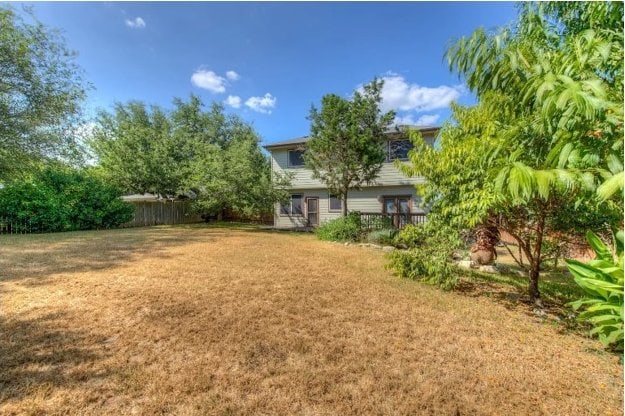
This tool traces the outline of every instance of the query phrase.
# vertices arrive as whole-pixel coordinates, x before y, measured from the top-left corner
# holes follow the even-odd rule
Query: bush
[[[395,245],[395,238],[397,234],[397,229],[388,228],[386,229],[382,229],[371,231],[367,236],[367,241],[371,243],[383,245]]]
[[[615,237],[615,255],[611,252],[592,231],[587,233],[587,240],[597,257],[586,264],[575,260],[566,260],[567,265],[576,282],[586,293],[586,297],[570,304],[575,309],[584,308],[578,319],[590,322],[594,327],[590,335],[597,335],[604,345],[618,351],[623,351],[624,334],[623,329],[624,283],[623,246],[623,234],[621,230]]]
[[[334,219],[326,222],[316,229],[315,233],[319,239],[331,241],[359,241],[362,235],[362,226],[359,213],[351,213],[347,216]]]
[[[22,223],[29,223],[44,231],[63,231],[108,228],[115,227],[131,220],[134,210],[132,205],[121,200],[121,191],[85,170],[79,170],[63,166],[53,165],[43,169],[28,179],[12,181],[0,190],[0,216],[9,222]]]
[[[445,226],[437,226],[431,222],[421,225],[410,225],[400,231],[396,239],[397,244],[404,244],[410,248],[406,251],[395,251],[390,254],[390,262],[388,266],[393,269],[401,277],[424,281],[448,289],[453,288],[458,282],[458,275],[456,267],[453,261],[453,254],[462,244],[457,232]]]

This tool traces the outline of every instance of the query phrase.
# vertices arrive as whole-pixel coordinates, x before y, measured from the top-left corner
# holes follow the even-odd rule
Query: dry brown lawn
[[[1,333],[0,338],[0,414],[215,415],[261,414],[334,415],[456,415],[479,414],[506,415],[622,415],[623,372],[616,356],[606,353],[596,341],[563,332],[560,328],[486,298],[446,292],[411,281],[401,281],[385,270],[383,253],[367,248],[320,242],[314,236],[253,230],[186,226],[7,237],[0,238]]]

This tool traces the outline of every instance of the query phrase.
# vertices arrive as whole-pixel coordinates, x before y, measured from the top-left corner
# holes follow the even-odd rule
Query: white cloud
[[[127,27],[140,29],[146,27],[146,23],[141,17],[137,17],[134,19],[127,19],[126,18],[125,23]]]
[[[240,77],[240,75],[236,72],[232,70],[226,72],[226,76],[228,80],[235,81],[239,79]]]
[[[415,123],[416,125],[421,126],[434,126],[437,121],[439,120],[440,116],[436,114],[427,114],[420,116]]]
[[[434,126],[439,119],[440,119],[440,115],[434,114],[427,114],[420,116],[416,121],[412,114],[408,114],[404,116],[396,116],[393,125],[405,125],[428,126]]]
[[[225,101],[223,102],[227,105],[236,109],[240,108],[241,104],[241,98],[238,96],[229,95]]]
[[[199,69],[192,74],[191,80],[192,84],[200,88],[206,89],[214,93],[221,93],[225,92],[226,79],[218,75],[214,72],[209,70]]]
[[[270,93],[266,93],[263,97],[250,97],[245,103],[246,106],[255,111],[266,114],[271,114],[271,110],[275,107],[276,102],[276,98],[271,95]]]
[[[381,93],[382,99],[381,109],[384,111],[394,110],[399,111],[429,111],[448,107],[452,101],[456,100],[465,92],[465,88],[461,85],[452,86],[444,85],[436,87],[426,87],[415,84],[411,84],[406,81],[403,76],[395,74],[390,74],[383,77],[384,85]],[[362,85],[358,88],[362,92]]]

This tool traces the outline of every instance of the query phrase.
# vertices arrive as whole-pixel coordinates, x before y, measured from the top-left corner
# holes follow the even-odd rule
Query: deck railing
[[[371,230],[390,228],[402,229],[407,225],[411,224],[413,225],[425,223],[426,219],[426,214],[422,213],[383,213],[359,212],[362,226],[364,229]]]

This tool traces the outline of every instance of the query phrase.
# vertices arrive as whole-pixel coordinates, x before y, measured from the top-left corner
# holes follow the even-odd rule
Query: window
[[[304,160],[303,156],[304,152],[303,150],[288,150],[288,155],[289,167],[294,167],[303,166],[304,164]]]
[[[411,196],[386,196],[382,198],[384,201],[383,208],[383,212],[387,214],[406,214],[410,213],[410,204]]]
[[[335,211],[341,211],[342,209],[342,202],[338,196],[337,195],[329,194],[329,209],[328,209],[330,212]]]
[[[388,145],[388,161],[392,161],[396,159],[403,160],[408,160],[408,152],[414,147],[411,141],[407,139],[402,139],[400,140],[389,140]]]
[[[281,204],[280,209],[280,215],[303,215],[302,205],[303,195],[299,194],[292,194],[290,201],[284,204]]]

